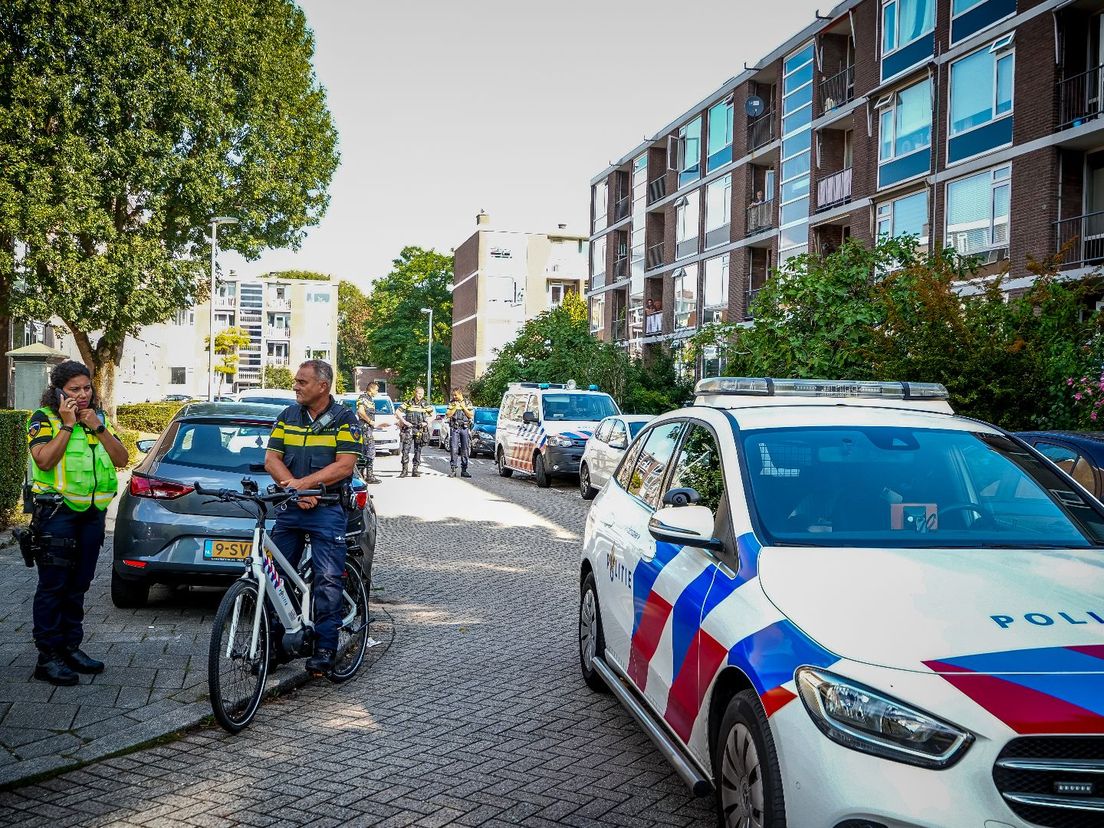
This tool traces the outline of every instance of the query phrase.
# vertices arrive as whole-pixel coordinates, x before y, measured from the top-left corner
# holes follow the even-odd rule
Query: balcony
[[[755,120],[748,124],[748,150],[754,152],[772,141],[774,137],[774,116],[773,111],[768,111]]]
[[[1096,212],[1056,222],[1057,250],[1064,255],[1063,267],[1097,264],[1104,261],[1104,212]]]
[[[615,260],[613,270],[613,280],[616,282],[628,278],[629,272],[629,257],[626,255]]]
[[[290,330],[286,327],[281,327],[267,326],[265,330],[265,338],[270,341],[288,341],[290,338]]]
[[[1059,111],[1059,129],[1065,129],[1079,126],[1100,116],[1102,109],[1101,73],[1104,67],[1098,66],[1077,75],[1059,80],[1058,85]]]
[[[216,295],[214,301],[216,311],[217,310],[233,310],[236,305],[236,296],[228,296]]]
[[[645,327],[644,332],[646,336],[657,335],[662,334],[663,328],[663,316],[662,312],[649,313],[645,317]]]
[[[282,297],[268,296],[266,303],[266,309],[270,311],[279,311],[290,312],[291,308],[291,303],[290,298]]]
[[[849,167],[818,180],[817,185],[817,212],[851,201],[853,168]]]
[[[648,189],[647,203],[650,205],[660,200],[667,195],[666,175],[662,175],[649,182]]]
[[[747,209],[747,222],[746,235],[753,235],[774,228],[776,212],[773,198],[757,204],[750,205]]]
[[[838,107],[851,101],[854,95],[854,64],[846,67],[835,75],[823,79],[820,84],[821,100],[823,104],[823,113],[827,113]]]
[[[664,242],[649,247],[646,252],[646,269],[651,270],[659,267],[664,264]]]
[[[615,202],[614,209],[614,221],[618,222],[628,217],[631,211],[631,198],[628,194],[620,198]]]
[[[266,358],[266,365],[274,367],[288,367],[289,363],[289,357],[285,355],[268,355]]]

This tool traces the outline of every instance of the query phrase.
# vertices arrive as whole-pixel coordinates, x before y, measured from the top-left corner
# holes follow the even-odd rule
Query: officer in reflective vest
[[[453,477],[457,475],[459,465],[459,476],[466,478],[472,477],[468,471],[468,463],[470,455],[470,429],[474,420],[474,409],[469,402],[464,399],[462,390],[458,388],[453,388],[452,397],[446,413],[450,428],[450,464]]]
[[[87,368],[81,363],[67,360],[54,368],[39,407],[28,420],[29,468],[33,501],[31,541],[38,570],[38,584],[33,602],[33,636],[39,655],[33,678],[68,687],[78,683],[78,673],[93,674],[102,672],[105,665],[82,652],[85,595],[94,577],[97,559],[105,537],[106,511],[118,488],[116,469],[128,465],[128,452],[102,411]]]

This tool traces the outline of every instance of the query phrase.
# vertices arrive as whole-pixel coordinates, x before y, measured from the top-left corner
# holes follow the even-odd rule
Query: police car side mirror
[[[628,446],[628,442],[627,438],[621,438],[616,441],[609,444],[613,449],[621,450],[625,450]]]
[[[539,421],[537,416],[535,412],[530,411],[526,411],[523,415],[523,423],[528,424],[535,424]]]
[[[713,536],[715,517],[709,508],[697,505],[667,506],[656,511],[649,522],[649,532],[655,540],[683,546],[690,546],[721,552],[724,543]]]

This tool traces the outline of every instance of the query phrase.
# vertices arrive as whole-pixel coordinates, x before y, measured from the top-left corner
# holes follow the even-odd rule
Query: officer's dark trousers
[[[376,455],[376,448],[373,434],[370,426],[364,425],[364,435],[362,453],[362,464],[364,468],[371,472],[374,468],[374,462]]]
[[[293,566],[297,568],[303,552],[305,539],[308,534],[311,540],[313,580],[312,590],[317,648],[336,650],[341,615],[343,580],[346,558],[344,535],[346,530],[346,514],[341,504],[320,504],[311,509],[302,509],[292,504],[278,513],[271,536],[277,546]]]
[[[401,458],[402,467],[405,469],[411,453],[413,453],[413,461],[412,470],[417,470],[420,463],[422,446],[421,442],[417,438],[417,432],[412,429],[401,429],[400,434]]]
[[[470,431],[466,428],[452,428],[450,432],[450,460],[451,468],[455,471],[459,463],[461,470],[466,471],[468,467],[468,461],[470,454]]]
[[[43,653],[79,647],[83,640],[84,599],[95,573],[96,564],[105,536],[106,512],[91,505],[85,512],[77,512],[62,504],[50,519],[42,523],[43,535],[75,540],[75,548],[63,549],[56,546],[49,550],[55,559],[55,563],[37,564],[38,584],[33,601],[33,636],[36,647]],[[68,559],[69,566],[62,565],[62,556]]]

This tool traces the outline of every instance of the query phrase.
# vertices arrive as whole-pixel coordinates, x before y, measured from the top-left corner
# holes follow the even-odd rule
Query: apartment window
[[[877,205],[876,213],[877,235],[881,238],[888,238],[909,235],[918,237],[919,243],[925,246],[928,242],[928,198],[927,189],[922,191]]]
[[[708,184],[706,190],[706,234],[705,247],[709,248],[726,243],[730,240],[730,230],[732,199],[731,174]]]
[[[577,292],[575,284],[570,282],[550,282],[548,285],[548,302],[550,308],[556,308],[560,306],[566,296]]]
[[[782,130],[783,135],[789,135],[812,122],[813,76],[814,72],[814,49],[812,42],[784,62]]]
[[[178,326],[189,326],[195,324],[195,311],[193,307],[192,309],[179,310],[174,317],[173,323]]]
[[[690,329],[697,327],[697,265],[691,265],[677,271],[673,280],[674,284],[674,326],[676,330]]]
[[[726,321],[727,317],[729,278],[729,255],[724,255],[705,262],[703,282],[703,304],[705,311],[703,322],[707,324]]]
[[[593,232],[598,232],[607,226],[608,196],[608,182],[603,181],[593,187],[592,197],[593,207]]]
[[[679,175],[678,185],[680,188],[700,178],[700,169],[702,118],[699,116],[679,130],[677,142],[677,168]]]
[[[604,236],[593,240],[591,244],[591,269],[592,275],[591,284],[592,288],[600,287],[605,284],[606,255],[607,245],[607,238]]]
[[[175,385],[181,385],[186,384],[186,367],[172,367],[170,370],[170,384]]]
[[[311,291],[307,293],[307,302],[310,303],[329,304],[331,300],[331,295],[329,291]]]
[[[604,307],[605,301],[604,296],[595,296],[590,298],[590,329],[593,334],[604,329]]]
[[[707,159],[706,168],[707,172],[714,170],[732,161],[733,125],[733,102],[730,98],[711,107],[708,114]]]
[[[880,108],[879,123],[879,187],[884,187],[930,171],[931,119],[932,113],[930,80],[925,80],[891,95],[884,96],[876,105]]]
[[[887,0],[882,7],[882,54],[886,55],[912,43],[934,29],[935,0]]]
[[[948,162],[955,162],[1012,143],[1013,82],[1015,57],[1010,36],[995,42],[988,47],[973,53],[952,64],[950,72],[950,114],[948,152]]]
[[[961,254],[973,254],[1007,246],[1009,236],[1010,165],[1005,165],[949,183],[947,187],[947,219],[946,242]]]
[[[682,258],[698,252],[698,242],[701,196],[701,191],[697,190],[679,199],[676,203],[676,258]]]
[[[1016,0],[952,0],[951,42],[956,43],[1004,18],[1011,16],[1016,12]]]

